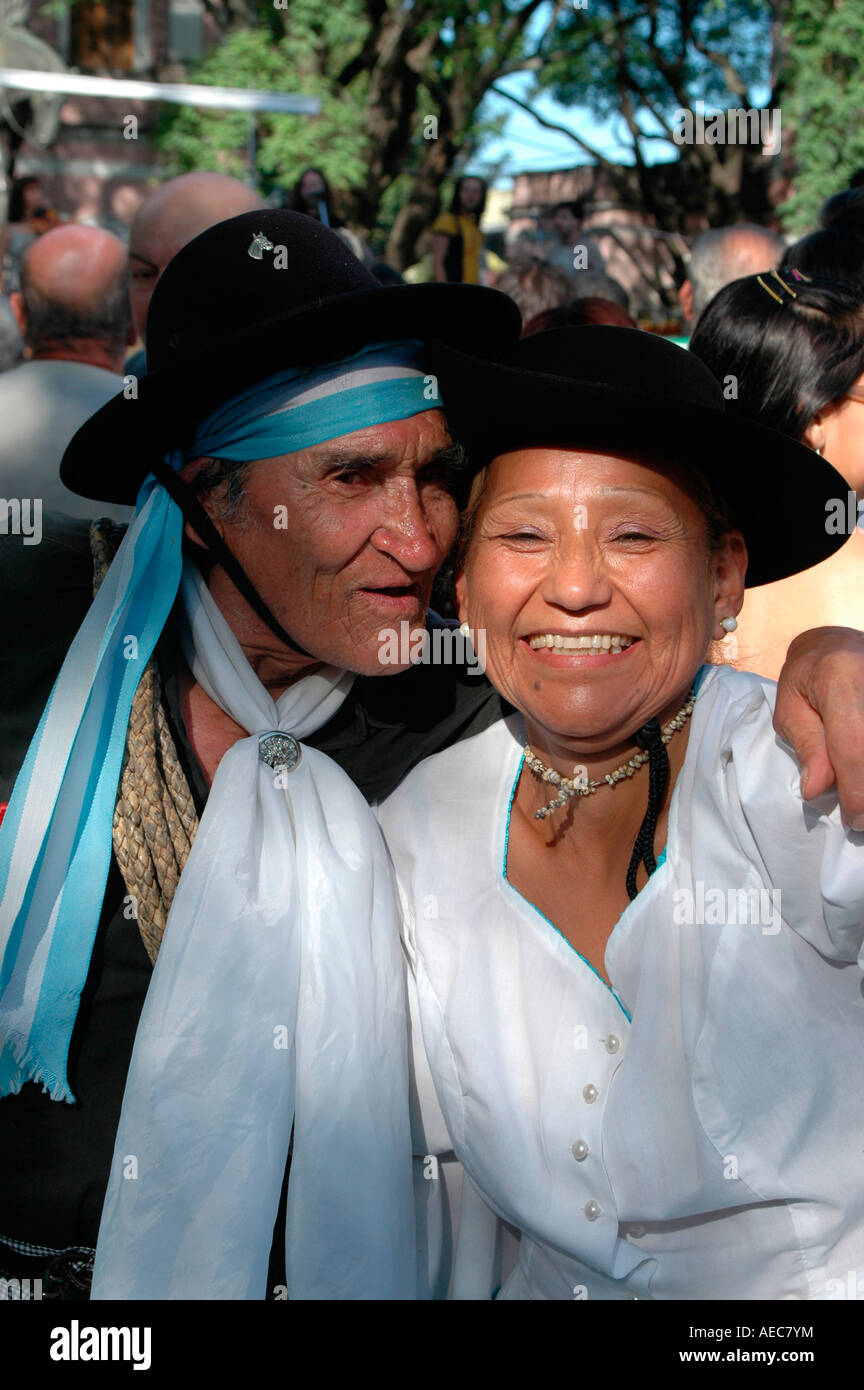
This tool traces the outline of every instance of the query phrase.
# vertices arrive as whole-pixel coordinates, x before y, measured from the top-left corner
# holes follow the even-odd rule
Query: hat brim
[[[434,283],[355,290],[280,313],[227,336],[173,365],[149,372],[122,390],[81,426],[68,445],[60,467],[61,479],[70,490],[97,501],[133,505],[154,458],[187,439],[197,423],[224,399],[285,367],[343,358],[366,345],[398,338],[418,339],[430,345],[435,340],[479,353],[518,339],[522,319],[514,303],[499,292],[481,286]]]
[[[748,548],[747,587],[754,587],[789,577],[829,559],[849,538],[826,531],[830,502],[848,495],[847,481],[828,462],[798,441],[733,412],[612,385],[577,380],[482,358],[442,344],[432,359],[452,435],[466,448],[470,476],[504,453],[535,446],[585,450],[651,461],[662,459],[696,469],[708,480],[717,498],[725,503]]]

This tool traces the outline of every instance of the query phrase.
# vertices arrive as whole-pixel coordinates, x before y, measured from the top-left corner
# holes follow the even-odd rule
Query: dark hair
[[[486,180],[476,175],[463,175],[457,179],[450,208],[450,213],[472,216],[479,223],[485,209],[488,190]],[[474,181],[480,183],[483,189],[483,196],[477,209],[470,213],[462,212],[460,205],[460,196],[462,188],[466,181]]]
[[[221,495],[212,498],[221,517],[231,521],[239,516],[245,495],[245,486],[251,462],[207,456],[204,465],[191,481],[190,486],[199,500],[221,490]]]
[[[784,260],[785,265],[812,276],[819,276],[860,289],[864,288],[864,227],[859,233],[852,222],[844,217],[802,238],[789,249]]]
[[[302,171],[294,184],[288,204],[288,210],[303,213],[307,213],[307,206],[301,191],[303,179],[310,173],[317,175],[322,181],[324,188],[323,200],[327,210],[330,227],[341,227],[343,224],[334,207],[332,190],[326,175],[316,167],[310,166]]]
[[[20,264],[20,291],[26,319],[25,343],[36,352],[45,342],[84,339],[98,339],[115,351],[122,351],[126,344],[130,321],[129,284],[128,267],[124,264],[122,271],[97,300],[93,299],[84,310],[59,303],[43,294],[30,280],[29,257],[25,251]]]
[[[25,213],[24,200],[24,195],[28,187],[39,185],[41,181],[38,177],[22,177],[14,180],[9,199],[7,218],[8,223],[20,223],[24,218]]]
[[[637,329],[637,323],[621,305],[611,300],[598,296],[589,296],[536,315],[526,323],[521,337],[528,337],[536,333],[556,328],[590,326],[606,324]]]
[[[584,214],[584,203],[578,200],[557,202],[552,211],[553,218],[559,211],[564,210],[570,211],[576,219],[581,220]]]
[[[820,210],[820,223],[823,228],[841,226],[860,235],[864,235],[864,187],[854,187],[840,192],[828,198]]]
[[[710,368],[721,382],[729,376],[735,377],[737,393],[731,408],[800,441],[810,421],[829,403],[841,398],[864,370],[864,291],[825,278],[797,279],[788,268],[780,272],[742,278],[723,288],[705,309],[690,342],[690,350]]]

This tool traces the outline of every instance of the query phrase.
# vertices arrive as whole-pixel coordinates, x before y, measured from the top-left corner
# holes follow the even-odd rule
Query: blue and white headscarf
[[[55,1100],[73,1100],[66,1074],[67,1055],[99,921],[112,848],[112,820],[133,694],[175,601],[181,577],[183,516],[151,474],[141,487],[134,518],[86,618],[69,649],[18,778],[0,832],[0,1096],[18,1092],[26,1079],[41,1082]],[[167,460],[178,470],[186,460],[205,455],[245,461],[273,457],[373,425],[407,417],[435,407],[421,363],[419,343],[401,341],[377,344],[343,360],[321,366],[288,368],[238,394],[207,417],[185,455],[175,451]]]
[[[15,788],[0,836],[0,1093],[16,1093],[27,1079],[41,1082],[55,1100],[73,1100],[66,1072],[68,1050],[99,921],[111,850],[114,805],[133,693],[182,584],[181,640],[195,681],[248,733],[223,755],[172,903],[133,1049],[97,1251],[93,1298],[261,1299],[290,1136],[294,1134],[286,1229],[287,1294],[292,1299],[411,1299],[416,1267],[408,1099],[406,1006],[395,883],[378,824],[358,789],[331,758],[301,743],[300,763],[280,781],[262,755],[258,739],[267,732],[305,738],[330,719],[351,690],[353,674],[325,666],[294,682],[276,702],[262,686],[196,568],[181,558],[182,515],[151,475],[141,488],[136,515],[61,670]],[[204,422],[186,456],[172,455],[173,467],[202,454],[249,461],[278,455],[435,407],[413,343],[387,343],[326,367],[280,372],[223,405]]]

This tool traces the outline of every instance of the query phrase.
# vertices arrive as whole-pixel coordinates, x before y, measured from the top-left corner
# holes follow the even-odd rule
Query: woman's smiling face
[[[619,457],[551,448],[531,448],[501,455],[490,465],[464,563],[456,583],[460,619],[486,632],[486,672],[497,689],[539,730],[578,742],[585,753],[599,752],[625,740],[655,714],[662,719],[678,708],[713,639],[724,636],[718,620],[741,610],[746,553],[742,538],[734,532],[717,551],[710,548],[705,514],[686,489],[686,476],[673,468],[657,468]]]

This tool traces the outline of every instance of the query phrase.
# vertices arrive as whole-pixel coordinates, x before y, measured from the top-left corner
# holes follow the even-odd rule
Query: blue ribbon
[[[26,1079],[40,1082],[55,1100],[74,1101],[67,1077],[68,1051],[100,918],[111,853],[113,815],[133,695],[175,601],[181,577],[183,516],[151,473],[142,485],[133,521],[62,666],[17,779],[0,834],[0,1095],[17,1093]],[[246,461],[287,454],[365,427],[407,417],[438,406],[428,396],[416,344],[402,341],[375,345],[339,362],[278,372],[232,398],[205,419],[185,455],[175,450],[166,457],[173,467],[202,454]],[[314,390],[322,393],[291,408],[290,402]]]

